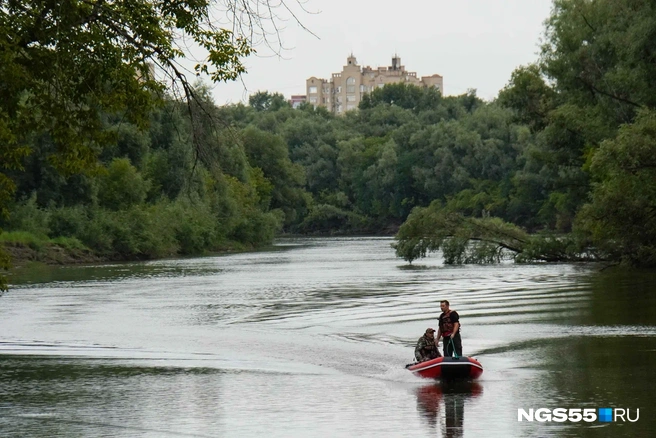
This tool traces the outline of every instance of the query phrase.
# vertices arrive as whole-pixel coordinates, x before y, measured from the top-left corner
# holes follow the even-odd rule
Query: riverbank
[[[83,264],[104,262],[110,260],[93,253],[90,249],[85,248],[80,248],[66,247],[51,243],[46,243],[40,246],[33,246],[28,244],[17,242],[5,242],[3,246],[4,251],[10,255],[13,268],[19,268],[31,262],[38,262],[51,265]]]
[[[0,243],[0,249],[4,250],[11,258],[12,269],[19,269],[34,262],[49,265],[64,265],[91,264],[107,262],[121,262],[170,258],[205,255],[221,255],[259,250],[271,245],[265,244],[258,246],[246,245],[235,242],[229,242],[223,247],[197,254],[172,254],[168,257],[146,257],[118,255],[113,256],[98,254],[75,239],[60,238],[56,239],[39,238],[29,233],[3,233]],[[320,232],[303,234],[291,233],[283,233],[276,237],[287,238],[316,237],[353,237],[394,236],[398,229],[398,225],[394,224],[382,229],[377,233]]]
[[[96,254],[88,248],[77,248],[65,247],[52,243],[48,243],[36,248],[26,244],[20,243],[13,242],[9,243],[4,243],[3,250],[11,256],[12,269],[19,269],[27,265],[35,262],[50,265],[64,265],[91,264],[107,262],[123,262],[145,260],[155,260],[151,258],[127,257],[117,257],[103,256]],[[254,247],[239,245],[235,245],[196,255],[221,255],[252,251],[260,249],[259,247]],[[178,257],[183,257],[180,255],[174,255],[173,258]],[[171,257],[162,257],[162,259],[167,258]],[[189,256],[192,254],[188,254],[184,256]]]

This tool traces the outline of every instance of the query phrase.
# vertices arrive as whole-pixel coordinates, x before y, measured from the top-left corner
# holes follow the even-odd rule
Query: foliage
[[[193,67],[196,75],[207,75],[213,82],[233,80],[245,71],[242,59],[254,51],[254,45],[261,41],[269,44],[269,28],[279,29],[278,22],[287,20],[280,11],[286,11],[295,19],[296,15],[284,1],[255,0],[243,1],[227,0],[219,3],[226,17],[217,17],[217,2],[210,0],[157,0],[148,2],[126,1],[108,2],[101,0],[52,2],[40,0],[15,1],[0,0],[0,180],[0,216],[6,219],[14,192],[22,189],[21,197],[43,188],[37,196],[41,206],[62,202],[66,177],[83,172],[91,176],[98,167],[98,158],[106,164],[114,158],[128,158],[131,165],[140,170],[149,157],[151,168],[161,168],[174,157],[161,154],[147,155],[150,140],[142,134],[153,112],[166,94],[186,98],[189,113],[205,113],[195,99],[196,91],[187,80],[182,66],[187,55],[178,42],[185,41],[195,47],[193,57],[201,60]],[[168,198],[174,198],[181,190],[180,178],[174,178],[168,188],[161,178],[154,187],[165,189]],[[20,180],[30,154],[38,155],[33,171],[25,174],[33,177],[31,189]],[[48,191],[41,182],[41,168],[57,184]],[[194,148],[197,156],[203,155],[204,144],[195,138]],[[8,267],[8,258],[0,251],[0,268]],[[91,196],[84,200],[92,204],[96,200]],[[113,208],[121,208],[113,199]],[[157,193],[149,192],[152,201]]]
[[[251,165],[260,169],[271,188],[268,194],[271,209],[281,209],[285,214],[285,224],[289,225],[295,222],[304,215],[307,208],[308,199],[304,190],[305,178],[303,168],[289,159],[289,151],[282,137],[265,132],[253,127],[249,127],[242,132],[242,139],[247,158]]]
[[[418,112],[435,108],[439,106],[441,97],[440,91],[436,88],[431,87],[427,88],[418,87],[410,84],[402,83],[393,83],[380,88],[376,88],[372,92],[365,95],[359,105],[359,109],[370,109],[382,104],[397,105],[405,109],[409,109]]]
[[[569,239],[568,251],[578,251],[594,257],[640,266],[655,266],[652,231],[654,227],[650,210],[654,200],[649,170],[652,138],[651,116],[655,103],[656,22],[653,3],[648,1],[574,0],[556,0],[550,18],[546,21],[545,35],[540,62],[516,70],[506,88],[499,93],[498,103],[513,110],[516,121],[528,124],[535,136],[535,143],[524,156],[526,166],[513,176],[514,191],[509,202],[509,218],[516,223],[523,223],[534,229],[539,225],[568,235],[557,240],[559,246]]]
[[[59,171],[69,174],[94,166],[98,152],[97,145],[107,145],[117,136],[103,129],[102,114],[122,111],[124,119],[144,127],[154,102],[152,94],[161,92],[165,86],[153,76],[153,65],[166,70],[170,76],[181,80],[186,91],[191,92],[177,66],[177,61],[185,55],[176,45],[174,38],[178,35],[189,37],[207,52],[207,59],[196,66],[196,71],[208,73],[214,80],[231,80],[245,70],[239,59],[252,51],[247,40],[234,35],[230,30],[213,27],[210,16],[210,2],[206,0],[173,2],[166,0],[145,3],[133,2],[67,2],[64,7],[39,0],[23,2],[3,1],[0,11],[0,76],[4,79],[0,91],[0,152],[4,169],[21,167],[17,161],[29,153],[28,134],[46,131],[56,146],[56,151],[48,157]]]
[[[264,153],[262,157],[251,156],[252,166],[244,143],[231,133],[219,131],[197,119],[198,136],[205,139],[212,148],[211,153],[220,157],[220,166],[209,168],[204,165],[215,160],[210,158],[194,163],[194,147],[191,134],[192,121],[173,100],[167,102],[151,116],[154,121],[146,132],[129,128],[120,120],[108,128],[124,133],[114,146],[106,148],[100,156],[100,163],[104,168],[81,179],[74,177],[57,179],[28,177],[24,174],[17,174],[19,194],[33,189],[29,197],[12,205],[13,216],[0,221],[0,225],[14,232],[28,232],[45,244],[62,241],[63,247],[75,250],[77,242],[102,257],[113,259],[144,259],[181,254],[195,254],[235,247],[248,247],[267,244],[280,229],[284,209],[298,207],[292,195],[296,189],[305,206],[308,201],[302,187],[302,169],[289,160],[287,149],[280,139],[262,132],[264,144],[247,144],[251,154]],[[30,158],[42,164],[51,144],[47,136],[34,139],[34,153]],[[90,196],[79,196],[76,202],[59,194],[65,190],[72,192],[89,192]],[[42,175],[51,168],[45,166],[34,166],[35,175]],[[139,155],[132,154],[134,147],[121,148],[121,144],[141,145]],[[261,168],[254,165],[263,165],[269,174],[267,178]],[[133,159],[141,163],[141,169],[132,163]],[[277,205],[272,206],[275,193]]]
[[[451,206],[436,201],[426,208],[415,208],[401,227],[396,237],[397,241],[393,246],[397,255],[410,262],[418,258],[426,257],[427,253],[442,250],[445,264],[497,263],[504,259],[513,259],[518,262],[549,261],[575,261],[599,259],[598,255],[581,246],[578,241],[569,236],[559,236],[548,233],[530,235],[517,226],[493,217],[468,217],[457,211]]]
[[[610,135],[620,124],[632,122],[640,106],[653,107],[656,102],[654,94],[656,71],[651,67],[656,56],[656,17],[653,3],[647,0],[626,1],[600,0],[592,2],[584,0],[555,0],[552,14],[546,24],[546,40],[542,49],[542,68],[547,75],[554,80],[555,88],[566,102],[586,110],[591,117],[599,120],[599,129],[583,131],[587,141],[594,142],[600,140],[600,135]]]
[[[78,239],[94,251],[114,257],[156,257],[163,254],[199,253],[237,245],[243,247],[267,243],[281,230],[311,233],[354,233],[398,229],[396,253],[410,261],[440,249],[447,263],[492,263],[511,257],[515,262],[597,260],[622,261],[632,265],[656,266],[653,168],[656,98],[656,17],[652,3],[645,0],[557,0],[546,24],[541,56],[536,62],[516,69],[493,103],[480,100],[473,89],[459,96],[442,96],[437,89],[391,83],[364,96],[358,109],[339,117],[309,103],[293,110],[281,94],[260,91],[249,97],[249,103],[216,107],[206,85],[184,88],[196,101],[187,107],[166,96],[157,107],[151,97],[162,89],[143,66],[148,58],[174,69],[154,51],[139,55],[119,31],[135,24],[135,38],[164,38],[186,19],[197,22],[205,2],[195,3],[179,23],[170,21],[188,2],[139,5],[147,12],[167,4],[172,9],[144,24],[121,3],[101,6],[127,15],[126,27],[107,30],[119,39],[104,42],[98,32],[107,24],[101,20],[81,27],[71,18],[45,7],[44,24],[56,19],[73,26],[60,46],[41,43],[23,48],[35,57],[25,58],[16,51],[22,38],[38,27],[35,2],[28,2],[16,23],[7,22],[9,7],[1,10],[0,28],[9,30],[6,38],[0,37],[0,74],[8,78],[0,87],[0,209],[17,208],[15,217],[0,219],[3,228]],[[91,59],[88,49],[67,77],[53,58],[54,48],[79,48],[84,36],[99,53],[110,53],[104,60]],[[235,39],[233,49],[218,47],[228,58],[212,59],[227,75],[240,69],[239,58],[250,50]],[[83,19],[93,12],[92,4],[77,4],[70,11]],[[28,71],[32,60],[51,60],[52,77],[46,77],[44,64]],[[128,52],[118,66],[115,42]],[[157,23],[165,25],[152,35],[141,34]],[[70,172],[91,167],[93,171],[69,177]],[[103,67],[103,74],[92,80],[85,77]],[[72,54],[65,52],[63,60],[73,61]],[[62,80],[62,92],[52,86]]]
[[[5,225],[8,229],[25,231],[38,236],[47,236],[49,233],[49,212],[37,205],[37,199],[34,194],[27,199],[21,202],[16,203],[13,209],[13,213]]]
[[[319,204],[313,206],[301,224],[298,225],[296,231],[304,233],[328,233],[332,234],[347,233],[356,233],[367,232],[369,225],[368,221],[365,217],[329,204]]]
[[[554,107],[557,94],[553,88],[548,85],[538,64],[518,67],[512,74],[509,83],[499,93],[497,101],[500,105],[514,109],[517,121],[530,127],[532,131],[538,132],[547,126],[549,113]]]
[[[276,111],[289,106],[289,105],[284,96],[279,93],[270,93],[266,91],[259,91],[249,96],[249,105],[257,111],[263,111],[267,110]]]
[[[640,112],[635,123],[622,126],[617,137],[603,142],[591,162],[591,172],[595,180],[591,195],[591,201],[584,206],[578,218],[578,226],[589,236],[593,245],[618,260],[637,266],[656,267],[656,112],[652,110],[645,110]]]
[[[99,186],[98,199],[99,205],[114,210],[122,210],[134,205],[140,204],[145,200],[149,187],[148,182],[143,179],[141,175],[128,159],[125,158],[113,159],[107,170],[107,173],[102,175],[99,179]]]
[[[424,208],[418,207],[414,209],[397,233],[395,247],[397,255],[410,262],[418,258],[426,256],[428,252],[432,252],[444,249],[445,263],[479,263],[502,259],[504,249],[516,253],[521,253],[525,244],[529,239],[528,234],[514,225],[506,223],[497,218],[481,218],[467,217],[458,212],[444,207],[440,201],[435,201],[428,207]],[[469,241],[483,242],[479,244],[469,245]]]
[[[0,235],[0,242],[7,244],[18,244],[29,247],[37,251],[43,248],[49,240],[44,234],[35,234],[29,231],[17,231],[15,232],[5,232]]]

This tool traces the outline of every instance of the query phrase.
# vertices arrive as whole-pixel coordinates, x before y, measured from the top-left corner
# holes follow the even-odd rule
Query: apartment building
[[[401,63],[401,59],[396,55],[392,58],[392,66],[373,68],[369,66],[363,67],[357,64],[356,58],[351,54],[341,72],[335,73],[328,79],[313,77],[308,78],[306,82],[306,101],[316,106],[325,106],[329,111],[339,114],[356,108],[364,95],[378,87],[382,87],[386,84],[402,82],[425,87],[435,87],[443,93],[443,77],[437,74],[426,76],[418,77],[416,72],[408,72]]]

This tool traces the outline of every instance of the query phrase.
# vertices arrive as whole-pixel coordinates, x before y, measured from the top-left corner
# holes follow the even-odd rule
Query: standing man
[[[454,355],[454,346],[457,356],[462,356],[462,348],[460,330],[459,316],[457,312],[449,308],[449,301],[443,299],[440,303],[440,307],[442,311],[438,321],[439,323],[436,342],[439,342],[440,337],[443,337],[443,345],[444,357],[449,357]]]

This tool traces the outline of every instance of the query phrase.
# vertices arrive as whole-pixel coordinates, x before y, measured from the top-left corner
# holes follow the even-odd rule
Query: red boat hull
[[[476,359],[468,357],[461,357],[457,358],[451,357],[442,357],[431,360],[414,364],[410,364],[405,367],[420,377],[434,379],[452,379],[465,378],[474,379],[479,378],[483,371],[483,367]]]

